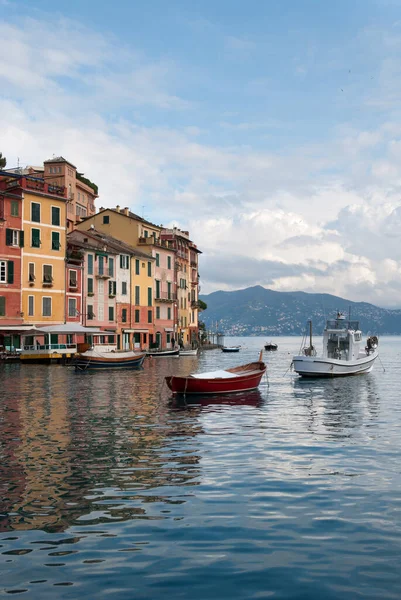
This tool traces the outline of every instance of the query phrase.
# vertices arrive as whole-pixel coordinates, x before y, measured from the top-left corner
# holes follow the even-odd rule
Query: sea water
[[[210,349],[197,357],[146,359],[142,371],[76,373],[72,367],[10,364],[0,366],[0,595],[42,599],[67,598],[156,599],[162,598],[221,599],[275,598],[308,599],[401,598],[401,427],[400,376],[401,338],[381,338],[379,359],[370,374],[342,379],[303,380],[291,371],[291,356],[299,352],[299,338],[276,338],[277,352],[263,352],[269,370],[258,391],[236,397],[201,398],[194,404],[172,402],[163,377],[232,366],[256,360],[267,338],[226,338],[226,344],[243,346],[237,355]]]

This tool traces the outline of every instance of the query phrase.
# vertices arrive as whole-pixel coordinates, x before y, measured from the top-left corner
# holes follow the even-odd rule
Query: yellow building
[[[65,267],[66,245],[66,205],[65,188],[47,184],[42,181],[36,181],[27,179],[21,180],[23,188],[23,218],[24,246],[22,250],[22,271],[21,276],[22,298],[22,310],[25,322],[37,325],[65,323]]]

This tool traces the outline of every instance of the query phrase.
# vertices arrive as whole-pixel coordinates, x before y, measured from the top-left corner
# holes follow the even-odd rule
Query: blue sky
[[[399,238],[401,133],[401,0],[328,1],[296,0],[142,1],[109,3],[89,0],[67,2],[0,0],[0,43],[1,47],[0,84],[1,148],[9,164],[39,164],[54,154],[63,154],[100,186],[99,206],[124,205],[158,223],[185,227],[204,252],[201,264],[202,292],[260,284],[279,290],[321,291],[387,306],[401,306],[401,246]]]

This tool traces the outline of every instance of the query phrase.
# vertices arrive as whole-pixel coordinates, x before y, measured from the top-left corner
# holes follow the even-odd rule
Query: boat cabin
[[[359,328],[359,321],[346,320],[343,315],[339,315],[336,319],[327,321],[323,336],[323,357],[326,358],[344,360],[356,360],[360,353],[360,345],[362,341],[362,334]]]

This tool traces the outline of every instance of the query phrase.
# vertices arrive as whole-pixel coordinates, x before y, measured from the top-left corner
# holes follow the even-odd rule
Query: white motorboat
[[[198,354],[198,349],[180,349],[179,354],[180,358],[182,356],[197,356]]]
[[[309,346],[304,347],[301,354],[293,357],[292,363],[295,372],[304,377],[329,377],[355,375],[370,372],[378,355],[378,338],[374,336],[367,337],[366,346],[362,341],[362,333],[359,328],[359,321],[347,320],[343,314],[338,313],[336,319],[327,321],[323,334],[323,354],[319,357],[312,342],[312,324],[310,320]]]

